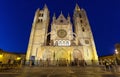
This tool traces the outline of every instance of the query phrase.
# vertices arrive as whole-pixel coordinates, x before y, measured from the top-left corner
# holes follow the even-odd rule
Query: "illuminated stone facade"
[[[16,61],[20,60],[24,60],[25,58],[25,54],[17,54],[9,52],[3,51],[5,50],[0,49],[0,64],[8,64],[9,60],[10,60],[10,64],[12,64]]]
[[[43,9],[37,9],[34,19],[31,31],[31,33],[29,41],[28,48],[26,56],[26,60],[36,60],[34,61],[43,60],[59,60],[63,59],[68,61],[69,62],[74,61],[75,59],[79,60],[83,60],[87,63],[85,64],[91,65],[92,63],[93,62],[97,64],[98,58],[96,51],[96,47],[95,46],[93,37],[92,33],[88,20],[86,13],[84,9],[80,9],[78,5],[76,5],[73,16],[73,23],[71,22],[71,18],[68,14],[68,16],[66,19],[64,16],[62,13],[62,11],[58,18],[57,19],[54,13],[51,25],[49,25],[50,23],[50,16],[49,14],[50,12],[46,5],[45,5]],[[50,32],[48,32],[49,27],[51,27]]]
[[[114,54],[116,55],[116,57],[117,61],[120,66],[120,43],[116,43],[118,44],[115,44],[115,49],[116,47],[115,52]]]

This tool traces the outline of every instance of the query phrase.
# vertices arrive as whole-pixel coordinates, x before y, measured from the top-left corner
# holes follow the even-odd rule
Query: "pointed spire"
[[[47,8],[47,5],[45,3],[44,8]]]
[[[68,12],[67,20],[68,18],[70,21],[70,16]]]
[[[56,18],[56,16],[54,12],[53,18],[53,22],[55,22]]]
[[[68,12],[68,17],[70,17],[69,13]]]
[[[56,17],[56,14],[54,13],[53,17],[57,18]]]
[[[64,15],[62,13],[62,10],[60,15]]]
[[[36,11],[36,13],[40,11],[40,9],[39,7]]]
[[[76,3],[75,9],[76,11],[80,11],[80,8],[78,4]]]
[[[45,3],[44,8],[44,9],[48,9],[47,5]]]
[[[68,22],[70,22],[70,17],[69,12],[67,18]]]

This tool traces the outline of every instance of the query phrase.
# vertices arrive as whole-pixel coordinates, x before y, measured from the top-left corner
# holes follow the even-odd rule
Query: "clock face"
[[[57,31],[57,35],[61,38],[62,38],[66,37],[67,33],[66,30],[62,29],[61,29]]]

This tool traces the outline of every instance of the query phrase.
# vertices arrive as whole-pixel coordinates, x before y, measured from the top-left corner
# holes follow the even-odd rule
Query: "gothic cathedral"
[[[67,60],[68,63],[74,62],[78,60],[80,63],[84,62],[88,65],[90,65],[93,63],[98,64],[98,58],[94,41],[92,33],[88,19],[86,13],[84,9],[80,9],[80,8],[77,3],[74,10],[73,19],[73,23],[71,22],[71,18],[68,13],[68,15],[67,18],[65,18],[61,11],[61,13],[57,19],[54,13],[51,24],[50,22],[50,12],[46,5],[45,5],[43,9],[37,9],[32,26],[27,52],[26,56],[26,60],[28,61],[33,60],[34,62],[37,61],[42,60],[47,61],[45,60],[54,61],[63,61]],[[49,30],[51,31],[48,31]]]

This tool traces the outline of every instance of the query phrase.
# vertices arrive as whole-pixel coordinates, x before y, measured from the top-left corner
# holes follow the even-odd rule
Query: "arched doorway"
[[[84,61],[82,52],[78,49],[74,49],[73,52],[73,65],[84,65]]]

